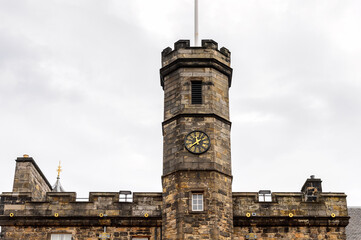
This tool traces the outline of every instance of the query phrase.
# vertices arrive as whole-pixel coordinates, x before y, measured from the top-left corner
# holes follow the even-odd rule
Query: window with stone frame
[[[191,199],[192,205],[192,211],[204,211],[204,204],[203,193],[192,193],[192,201]]]
[[[72,240],[72,234],[51,234],[51,240]]]
[[[201,104],[203,103],[202,90],[202,81],[191,81],[191,103],[194,104]]]

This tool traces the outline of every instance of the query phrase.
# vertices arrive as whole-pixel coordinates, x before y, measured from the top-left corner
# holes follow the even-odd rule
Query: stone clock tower
[[[211,40],[202,40],[202,47],[190,47],[189,41],[181,40],[175,43],[174,49],[166,48],[162,53],[161,84],[164,90],[164,112],[163,133],[164,141],[162,186],[164,191],[158,193],[140,192],[133,193],[131,200],[127,199],[131,191],[107,192],[90,192],[88,201],[77,202],[76,192],[62,192],[57,181],[53,188],[34,160],[27,155],[16,159],[16,167],[12,192],[3,192],[0,196],[0,239],[7,240],[21,239],[34,240],[76,240],[83,239],[92,240],[105,239],[130,240],[224,240],[257,239],[323,239],[346,240],[346,227],[349,221],[346,197],[344,193],[322,192],[321,180],[312,176],[305,183],[300,192],[273,192],[266,190],[255,192],[232,192],[231,155],[230,151],[229,88],[231,84],[230,52],[225,48],[218,49],[217,43]],[[347,237],[359,237],[353,228],[358,224],[354,219]]]
[[[233,227],[231,157],[230,144],[230,135],[231,123],[229,119],[229,89],[231,85],[232,71],[230,67],[230,52],[225,48],[218,49],[218,44],[212,40],[202,40],[202,47],[190,47],[190,40],[181,40],[175,43],[174,50],[167,48],[162,52],[161,84],[164,90],[163,154],[163,174],[162,178],[163,192],[163,239],[232,239]]]

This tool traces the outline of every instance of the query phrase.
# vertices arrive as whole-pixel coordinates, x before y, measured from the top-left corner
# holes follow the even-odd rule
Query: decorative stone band
[[[228,66],[214,58],[179,58],[167,65],[160,69],[161,85],[163,89],[164,87],[164,78],[172,72],[173,72],[180,68],[212,68],[222,73],[228,77],[229,88],[231,86],[232,74],[233,70],[232,68]]]
[[[62,226],[66,227],[75,226],[81,227],[98,226],[121,227],[162,227],[162,221],[161,216],[153,216],[149,215],[148,217],[143,216],[139,217],[129,216],[121,216],[99,217],[98,215],[94,216],[64,216],[58,213],[57,217],[54,213],[50,216],[27,216],[15,215],[14,217],[4,216],[0,216],[0,226],[31,226],[33,227],[38,226],[42,227],[47,226]]]
[[[292,218],[288,216],[254,216],[250,217],[244,216],[234,216],[234,226],[241,227],[248,227],[252,226],[263,227],[271,227],[269,226],[279,227],[284,226],[284,227],[307,226],[317,226],[317,227],[321,226],[346,227],[348,224],[350,217],[346,216],[338,216],[334,217],[328,216],[293,216]]]
[[[232,125],[231,121],[228,120],[216,114],[212,113],[185,113],[181,114],[178,114],[162,122],[162,126],[169,124],[169,123],[174,121],[180,118],[187,117],[208,117],[215,118],[220,121],[230,126]]]
[[[215,167],[207,169],[193,169],[179,168],[176,170],[171,171],[166,173],[162,175],[161,179],[168,177],[168,176],[176,173],[185,172],[215,172],[224,175],[224,176],[229,178],[232,182],[233,180],[233,176],[230,174],[226,173],[223,171],[219,170]]]

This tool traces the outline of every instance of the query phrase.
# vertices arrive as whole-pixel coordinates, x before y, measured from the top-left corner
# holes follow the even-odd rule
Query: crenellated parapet
[[[79,226],[94,225],[117,226],[139,224],[146,226],[160,226],[162,198],[162,193],[133,193],[133,202],[121,202],[119,196],[119,192],[91,192],[89,195],[89,201],[77,201],[75,192],[46,192],[46,201],[32,201],[30,195],[31,194],[7,193],[0,194],[3,210],[0,214],[0,225],[5,226],[19,225],[44,226],[50,225]]]
[[[335,213],[335,217],[341,217],[348,216],[347,212],[346,197],[345,193],[321,193],[317,201],[313,202],[305,201],[305,197],[303,193],[281,192],[276,192],[272,193],[272,201],[262,201],[262,200],[257,192],[233,192],[233,212],[235,217],[246,216],[249,212],[253,216],[263,217],[278,216],[288,216],[291,212],[293,217],[301,216],[324,217],[331,217],[331,215]]]
[[[177,70],[181,68],[210,68],[214,69],[227,76],[228,80],[228,87],[232,86],[231,85],[232,75],[232,68],[230,67],[231,57],[230,59],[231,53],[227,48],[223,47],[218,50],[218,43],[212,40],[208,39],[209,40],[202,40],[202,44],[201,47],[190,47],[190,40],[180,40],[174,43],[174,49],[169,47],[165,48],[162,52],[162,67],[160,70],[161,81],[161,85],[164,89],[164,82],[167,76],[171,74]]]
[[[304,192],[275,192],[264,202],[265,198],[256,192],[233,193],[234,235],[235,239],[325,239],[327,237],[333,239],[345,239],[345,228],[349,221],[346,200],[346,195],[343,193],[320,193],[311,202]]]

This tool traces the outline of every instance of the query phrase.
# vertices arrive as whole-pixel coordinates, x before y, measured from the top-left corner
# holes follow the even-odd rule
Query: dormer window
[[[317,188],[313,187],[307,187],[306,189],[305,196],[305,200],[308,202],[313,202],[317,201],[317,197],[318,193]]]
[[[191,81],[191,100],[192,104],[201,104],[203,103],[202,98],[202,81]]]
[[[259,202],[272,202],[272,194],[270,190],[260,190],[258,194],[258,198]]]
[[[51,234],[51,240],[72,240],[72,234]]]

